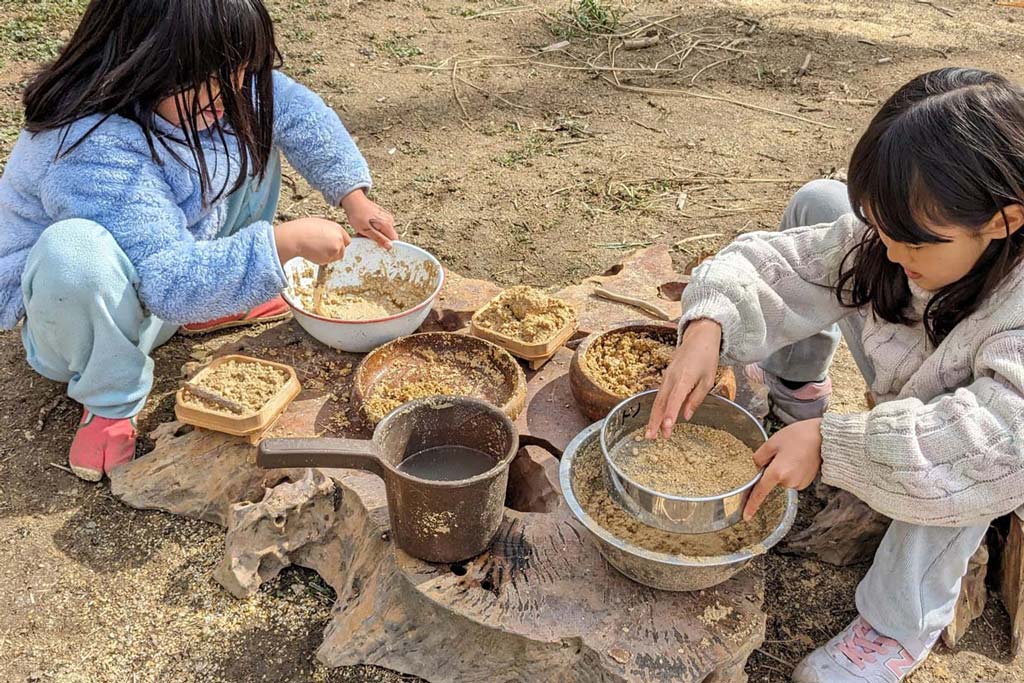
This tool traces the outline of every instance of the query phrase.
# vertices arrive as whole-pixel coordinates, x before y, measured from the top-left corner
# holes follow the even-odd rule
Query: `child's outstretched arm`
[[[265,222],[254,223],[228,238],[198,242],[187,229],[185,216],[177,204],[174,193],[154,163],[144,141],[97,131],[84,140],[78,147],[51,166],[40,187],[40,195],[49,216],[58,221],[71,218],[89,219],[107,228],[136,270],[138,296],[149,311],[165,321],[182,324],[224,316],[247,310],[277,295],[287,284],[275,245],[273,225]],[[91,245],[82,244],[82,250],[87,252]]]
[[[274,72],[274,140],[290,163],[319,191],[332,206],[342,206],[356,232],[384,244],[397,237],[392,216],[366,197],[366,192],[371,186],[371,177],[367,163],[335,111],[326,105],[319,96],[280,72]]]
[[[859,239],[865,228],[853,215],[846,215],[834,223],[778,232],[757,232],[740,236],[729,246],[696,270],[682,297],[684,312],[680,322],[681,330],[694,320],[709,319],[722,325],[722,356],[729,362],[748,363],[761,361],[779,349],[820,332],[849,314],[851,310],[840,305],[835,295],[834,287],[842,260]]]
[[[1024,505],[1024,331],[1011,331],[990,339],[975,357],[975,382],[926,404],[912,398],[883,403],[870,412],[850,415],[826,414],[822,426],[822,482],[848,490],[884,515],[898,520],[921,525],[959,527],[981,524]]]
[[[727,364],[743,364],[761,361],[777,350],[820,332],[852,311],[839,304],[833,288],[843,259],[860,238],[866,228],[850,214],[833,223],[779,232],[760,232],[744,235],[696,270],[682,295],[683,313],[680,323],[680,343],[665,374],[665,381],[654,404],[647,431],[648,437],[670,432],[681,410],[689,413],[701,404],[712,387],[719,354]],[[697,321],[712,321],[717,324],[691,325]]]

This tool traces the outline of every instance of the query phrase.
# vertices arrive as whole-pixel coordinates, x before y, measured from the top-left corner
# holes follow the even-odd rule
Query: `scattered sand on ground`
[[[289,378],[288,374],[279,368],[259,362],[230,360],[202,373],[196,377],[195,382],[199,387],[204,388],[246,408],[253,413],[258,412],[284,387]],[[201,407],[215,412],[234,415],[232,411],[224,407],[193,395],[186,388],[182,398],[183,403]]]
[[[504,291],[481,309],[474,318],[475,323],[483,328],[522,342],[542,344],[557,336],[560,332],[576,322],[576,314],[572,307],[563,301],[550,296],[541,290],[527,286],[515,286]]]
[[[644,438],[645,428],[638,429],[626,436],[612,449],[611,456],[621,472],[635,482],[662,493],[685,496],[710,496],[731,491],[748,483],[756,476],[758,469],[752,459],[752,450],[735,436],[719,429],[691,423],[680,423],[674,429],[671,437],[648,440]]]

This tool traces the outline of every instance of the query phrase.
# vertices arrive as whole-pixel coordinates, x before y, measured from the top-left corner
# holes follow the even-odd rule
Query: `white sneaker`
[[[930,646],[917,659],[895,640],[881,635],[859,615],[849,626],[822,647],[816,650],[798,664],[793,674],[793,683],[901,683],[922,664],[930,652]]]

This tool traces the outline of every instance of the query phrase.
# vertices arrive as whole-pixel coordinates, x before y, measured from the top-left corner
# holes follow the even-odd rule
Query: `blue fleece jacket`
[[[115,115],[103,123],[70,154],[56,158],[64,130],[20,134],[0,181],[0,328],[13,328],[24,314],[21,280],[27,253],[50,224],[73,217],[92,220],[107,228],[138,271],[140,299],[149,311],[165,321],[181,324],[245,311],[279,294],[286,284],[269,223],[257,222],[228,237],[216,238],[225,220],[226,204],[222,199],[204,207],[198,175],[178,161],[160,144],[155,145],[162,163],[155,162],[138,124]],[[368,166],[335,112],[311,91],[280,73],[274,73],[274,143],[297,170],[336,207],[350,191],[371,186]],[[202,140],[214,188],[233,187],[239,170],[237,145],[228,137],[229,153],[208,133]],[[102,117],[94,115],[71,124],[66,146],[76,141]],[[191,162],[191,151],[170,141],[180,158]],[[158,118],[160,130],[169,134],[181,132]]]

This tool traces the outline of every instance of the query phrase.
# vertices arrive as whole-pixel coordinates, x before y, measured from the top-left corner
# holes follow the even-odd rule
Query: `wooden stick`
[[[808,73],[809,67],[812,59],[813,53],[808,52],[803,61],[797,72],[796,77],[798,79]]]
[[[916,3],[919,4],[927,5],[940,12],[948,17],[952,17],[955,16],[955,12],[950,9],[937,4],[934,0],[915,0]]]
[[[216,393],[198,386],[190,382],[185,382],[184,388],[197,397],[215,404],[237,414],[242,414],[249,411],[243,406],[235,402],[223,397]]]
[[[808,118],[752,104],[724,96],[706,94],[701,92],[672,89],[650,88],[617,83],[606,77],[601,78],[616,88],[624,91],[648,94],[689,97],[714,101],[726,102],[737,106],[780,116],[823,128],[835,130],[835,126]]]
[[[601,298],[635,307],[658,319],[668,321],[674,319],[670,315],[660,308],[648,302],[637,298],[619,294],[607,290],[600,286],[596,286],[594,290],[594,294]]]
[[[638,50],[652,47],[659,44],[661,40],[660,34],[654,34],[654,35],[633,39],[623,41],[622,47],[626,50]]]
[[[317,315],[321,315],[321,308],[323,295],[330,271],[330,265],[326,264],[318,266],[318,270],[314,287],[313,296],[312,312]]]

